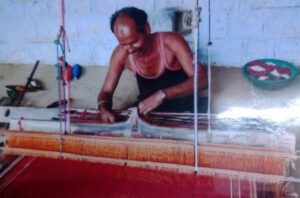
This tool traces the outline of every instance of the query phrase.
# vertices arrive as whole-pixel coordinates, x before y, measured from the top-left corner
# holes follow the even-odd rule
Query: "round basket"
[[[296,67],[292,64],[288,62],[282,60],[274,59],[260,59],[249,62],[243,66],[241,70],[243,75],[254,85],[260,88],[268,90],[273,90],[280,89],[284,87],[289,84],[292,80],[294,80],[298,73],[298,71]],[[279,77],[276,79],[270,79],[272,78],[271,76],[269,80],[270,73],[274,72],[277,67],[280,70],[287,70],[289,74],[286,78]],[[268,67],[268,68],[270,72],[263,71],[259,71],[253,74],[249,73],[249,67],[253,66],[257,65],[256,64]],[[264,72],[263,76],[259,77],[256,77],[260,75],[259,72]],[[278,76],[281,74],[277,72]]]

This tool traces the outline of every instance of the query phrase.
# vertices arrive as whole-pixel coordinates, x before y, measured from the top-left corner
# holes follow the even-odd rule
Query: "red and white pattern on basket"
[[[247,68],[247,72],[253,77],[258,79],[259,80],[274,80],[285,79],[289,79],[291,75],[291,70],[287,67],[280,67],[277,65],[271,62],[266,62],[256,61],[252,61]]]

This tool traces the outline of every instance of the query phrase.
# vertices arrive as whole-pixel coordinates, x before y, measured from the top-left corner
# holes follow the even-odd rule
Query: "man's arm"
[[[112,100],[113,94],[118,83],[121,75],[124,69],[124,65],[127,58],[127,54],[124,49],[122,49],[119,45],[114,51],[111,57],[109,69],[105,79],[104,83],[100,92],[97,99],[98,103],[97,102],[99,111],[100,109],[101,115],[101,119],[105,122],[111,123],[115,122],[115,118],[112,112]]]
[[[164,41],[165,46],[173,53],[174,53],[178,61],[179,61],[189,78],[185,81],[179,84],[169,87],[163,90],[165,91],[167,99],[172,99],[192,94],[193,92],[194,71],[193,60],[193,55],[187,43],[184,39],[183,37],[176,33],[166,33]],[[198,88],[199,90],[207,88],[208,84],[207,74],[205,69],[202,65],[198,64]]]
[[[181,83],[165,88],[162,90],[165,95],[161,97],[161,91],[156,92],[152,95],[143,101],[139,105],[140,113],[145,115],[157,107],[162,104],[164,99],[173,99],[189,95],[193,93],[194,70],[193,63],[193,56],[191,51],[187,43],[182,36],[176,33],[164,33],[164,46],[174,54],[188,76],[189,78],[185,81]],[[206,88],[208,84],[207,81],[207,76],[206,71],[203,66],[199,65],[198,70],[198,89],[200,90]]]

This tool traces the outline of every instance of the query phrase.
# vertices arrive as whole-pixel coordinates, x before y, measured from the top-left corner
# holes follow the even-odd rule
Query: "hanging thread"
[[[64,116],[60,118],[60,127],[59,125],[60,133],[60,154],[62,157],[63,145],[63,134],[66,134],[71,131],[70,114],[69,115],[70,109],[70,80],[69,76],[65,76],[71,72],[69,72],[70,68],[68,68],[69,66],[66,61],[66,45],[69,52],[71,51],[70,49],[68,40],[67,35],[65,29],[65,1],[61,0],[61,23],[58,36],[56,40],[55,40],[57,55],[57,65],[56,63],[58,76],[57,78],[58,82],[59,106],[59,111],[60,115],[64,115]],[[59,52],[60,50],[62,54],[62,56],[61,57]],[[66,101],[67,102],[62,102],[62,101]]]

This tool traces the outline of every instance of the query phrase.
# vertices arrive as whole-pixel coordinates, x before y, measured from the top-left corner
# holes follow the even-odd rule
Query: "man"
[[[114,13],[111,18],[110,24],[111,30],[115,35],[119,43],[111,56],[110,65],[104,84],[98,97],[98,108],[101,113],[101,117],[104,122],[112,123],[115,122],[115,117],[112,111],[112,97],[121,75],[125,68],[129,69],[136,75],[139,91],[138,104],[139,114],[146,115],[153,110],[160,111],[171,111],[176,112],[193,110],[193,78],[194,74],[193,57],[190,49],[187,43],[179,34],[171,32],[166,32],[150,33],[150,27],[147,19],[147,15],[144,11],[134,7],[126,7]],[[199,89],[203,89],[207,87],[207,76],[203,67],[199,67]]]

